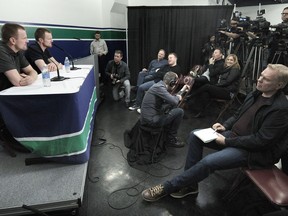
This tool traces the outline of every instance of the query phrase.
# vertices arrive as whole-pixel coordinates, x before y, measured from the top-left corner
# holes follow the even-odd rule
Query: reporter
[[[192,95],[196,97],[196,101],[194,107],[196,114],[194,117],[201,117],[205,108],[208,104],[211,98],[215,98],[227,100],[230,100],[238,90],[239,86],[240,78],[240,68],[237,56],[233,54],[231,54],[226,57],[225,61],[224,68],[220,73],[219,80],[215,85],[209,84],[205,84],[193,92]]]
[[[269,64],[265,70],[261,73],[257,83],[257,90],[249,94],[240,108],[234,115],[222,124],[216,123],[211,127],[218,130],[218,138],[214,141],[212,141],[208,144],[221,148],[222,150],[208,155],[203,158],[202,157],[204,143],[191,132],[188,140],[189,148],[183,173],[163,183],[147,189],[142,192],[142,196],[145,201],[152,202],[156,201],[170,194],[173,198],[182,198],[191,194],[198,194],[198,183],[206,178],[217,170],[223,170],[241,167],[247,167],[257,169],[273,166],[287,149],[287,142],[285,138],[288,131],[288,102],[281,89],[288,83],[288,67],[278,64]]]
[[[177,95],[171,95],[170,93],[177,82],[178,76],[176,73],[169,71],[164,76],[163,80],[159,81],[159,82],[152,85],[146,93],[143,99],[141,107],[141,125],[147,125],[151,127],[163,127],[166,132],[167,136],[167,146],[178,147],[183,147],[184,143],[179,141],[177,137],[177,132],[181,122],[183,118],[184,113],[183,109],[177,107],[178,103],[182,100],[182,93],[190,88],[185,84]],[[168,104],[169,110],[163,110],[164,107],[167,107]]]

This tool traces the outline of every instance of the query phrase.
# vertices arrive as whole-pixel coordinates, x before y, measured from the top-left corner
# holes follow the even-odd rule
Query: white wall
[[[32,23],[54,24],[78,26],[102,28],[126,28],[126,22],[127,6],[174,6],[189,5],[217,5],[216,0],[137,0],[40,0],[0,0],[0,20],[5,21],[25,22]],[[282,21],[280,14],[283,8],[287,6],[288,4],[276,4],[274,5],[265,5],[261,8],[266,9],[266,14],[263,16],[272,24],[276,24]],[[236,9],[242,12],[244,16],[249,16],[254,19],[256,16],[256,12],[259,6],[244,7],[238,8]],[[222,4],[222,0],[219,0],[219,4]],[[229,3],[225,0],[224,4]]]
[[[21,22],[40,23],[59,24],[79,26],[101,26],[102,20],[102,1],[100,0],[61,0],[62,1],[56,0],[24,0],[0,0],[0,20]]]
[[[268,22],[270,22],[271,25],[274,25],[282,22],[281,17],[281,13],[283,10],[283,8],[288,7],[288,4],[276,4],[272,5],[262,5],[261,8],[266,10],[266,13],[262,16],[265,17]],[[236,10],[242,12],[242,16],[248,16],[253,20],[255,19],[257,15],[257,11],[259,8],[259,6],[250,6],[248,7],[242,7],[236,8]]]

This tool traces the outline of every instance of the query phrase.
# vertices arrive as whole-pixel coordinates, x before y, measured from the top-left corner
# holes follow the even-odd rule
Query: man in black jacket
[[[240,108],[234,115],[222,124],[216,122],[212,127],[217,133],[217,138],[208,145],[216,146],[220,146],[222,150],[208,155],[202,159],[203,145],[205,144],[191,132],[188,140],[189,148],[185,166],[183,173],[164,183],[145,190],[142,193],[143,199],[150,202],[155,201],[169,194],[175,198],[181,198],[191,194],[198,194],[198,183],[207,177],[216,170],[222,170],[240,167],[259,168],[268,167],[276,163],[287,149],[287,142],[283,137],[288,133],[288,101],[281,89],[288,83],[288,67],[280,64],[269,64],[265,70],[261,73],[257,83],[257,90],[249,94]]]
[[[112,80],[113,88],[112,92],[114,101],[118,101],[119,100],[121,95],[119,95],[119,89],[123,84],[125,88],[125,103],[127,108],[129,107],[130,99],[130,90],[131,88],[129,78],[130,80],[130,73],[129,69],[127,65],[124,61],[122,61],[123,56],[123,52],[120,50],[115,50],[114,57],[114,59],[109,61],[107,65],[105,70],[105,74]]]

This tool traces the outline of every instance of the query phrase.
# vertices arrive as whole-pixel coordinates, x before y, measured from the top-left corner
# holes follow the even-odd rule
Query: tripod
[[[271,64],[275,64],[280,63],[280,62],[282,63],[281,61],[279,62],[279,61],[282,56],[283,63],[283,64],[287,66],[288,65],[287,58],[287,51],[285,50],[286,51],[278,50],[280,51],[276,51],[272,59]]]
[[[261,41],[257,38],[254,43],[251,49],[245,64],[244,68],[242,72],[241,78],[244,78],[245,82],[246,92],[247,93],[252,90],[255,90],[256,88],[256,83],[259,76],[263,68],[263,45]],[[249,68],[249,73],[248,73],[247,69]]]
[[[240,36],[240,40],[238,44],[237,45],[234,50],[234,54],[237,55],[239,63],[241,63],[241,64],[245,62],[245,57],[247,52],[246,43],[246,38],[242,36]]]

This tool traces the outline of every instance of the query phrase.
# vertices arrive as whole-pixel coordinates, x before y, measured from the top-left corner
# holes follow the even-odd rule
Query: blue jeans
[[[125,80],[123,83],[122,85],[122,83],[118,83],[114,85],[112,91],[113,98],[116,102],[117,101],[120,99],[119,92],[119,88],[123,85],[125,89],[125,102],[130,102],[130,88],[131,90],[130,82],[129,80]]]
[[[248,165],[248,152],[245,150],[239,148],[227,147],[217,152],[209,154],[203,158],[202,157],[204,143],[198,138],[194,135],[192,130],[188,139],[189,149],[187,155],[186,162],[183,173],[164,183],[164,191],[168,194],[179,191],[181,189],[190,185],[197,185],[197,183],[201,181],[217,170],[222,170],[236,168]],[[222,133],[225,137],[232,137],[233,133],[231,131],[227,131]],[[217,145],[215,141],[213,141],[208,144]]]
[[[137,94],[135,103],[137,106],[141,106],[143,98],[145,94],[145,90],[146,91],[154,84],[156,83],[152,80],[153,81],[146,82],[140,85],[137,90]]]
[[[150,75],[156,72],[152,71],[143,71],[143,70],[139,72],[137,80],[137,85],[138,87],[145,82],[144,81],[144,80],[147,75]]]

